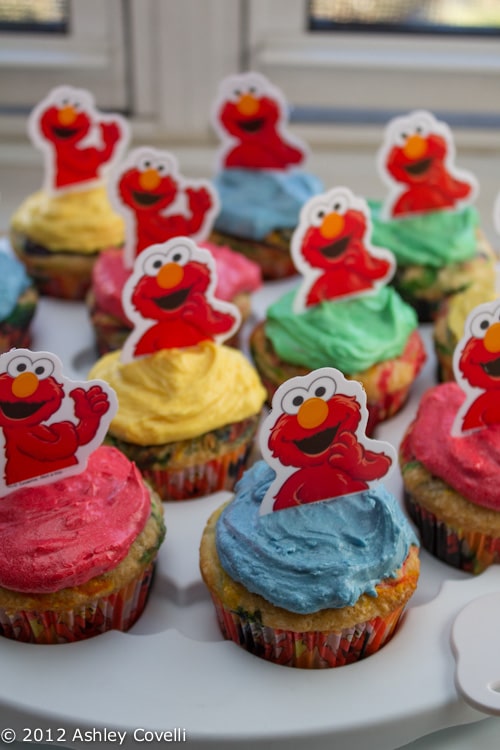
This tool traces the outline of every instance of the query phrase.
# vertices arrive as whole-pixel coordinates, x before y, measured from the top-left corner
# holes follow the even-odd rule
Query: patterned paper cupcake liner
[[[216,231],[212,232],[209,240],[215,244],[228,246],[235,251],[240,253],[259,266],[264,280],[277,280],[296,275],[297,271],[290,253],[290,245],[292,230],[282,229],[272,233],[262,242],[248,240]]]
[[[232,641],[254,655],[279,665],[307,669],[317,669],[339,667],[356,662],[373,654],[385,645],[393,635],[404,611],[405,605],[400,606],[385,617],[377,617],[338,632],[298,632],[272,628],[263,624],[243,610],[234,611],[226,608],[218,597],[211,593],[221,631],[225,639]]]
[[[406,492],[405,501],[410,516],[419,530],[422,546],[439,559],[451,566],[476,575],[482,572],[491,565],[500,562],[500,538],[494,537],[481,533],[455,528],[438,519],[436,515],[419,504]]]
[[[37,610],[21,610],[13,612],[0,608],[0,635],[22,642],[42,644],[55,644],[75,642],[90,638],[111,630],[127,631],[136,621],[144,609],[149,592],[154,567],[152,562],[142,573],[121,589],[107,596],[97,597],[74,609],[65,611]]]

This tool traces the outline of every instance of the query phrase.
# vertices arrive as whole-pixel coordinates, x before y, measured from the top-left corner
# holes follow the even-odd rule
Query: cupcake
[[[0,353],[6,352],[15,347],[21,348],[29,346],[31,339],[31,333],[30,326],[37,307],[38,299],[38,293],[31,280],[28,276],[23,265],[12,255],[8,252],[0,251]]]
[[[188,236],[199,241],[208,234],[219,203],[213,187],[207,181],[186,181],[178,172],[176,160],[170,153],[150,148],[140,148],[132,151],[124,162],[114,171],[111,181],[111,193],[116,211],[122,215],[127,227],[125,248],[103,254],[94,266],[91,289],[87,298],[91,320],[95,331],[97,347],[100,355],[121,348],[132,327],[125,314],[121,302],[123,286],[131,274],[135,258],[149,246],[167,241],[177,236]],[[202,243],[212,254],[216,261],[218,282],[216,293],[219,299],[230,301],[238,305],[243,317],[248,315],[250,309],[249,294],[261,285],[261,275],[258,266],[226,248],[216,246],[212,243]]]
[[[453,361],[453,355],[456,347],[463,335],[466,318],[475,307],[484,302],[493,301],[498,295],[488,285],[487,289],[477,286],[472,286],[464,291],[446,298],[437,310],[433,326],[433,342],[438,365],[438,377],[440,381],[454,380]]]
[[[62,378],[60,360],[46,352],[34,353],[27,349],[16,349],[0,357],[0,426],[3,436],[0,518],[0,634],[18,641],[51,644],[79,641],[113,629],[128,630],[143,612],[152,578],[154,560],[164,535],[161,501],[144,482],[136,467],[117,450],[100,445],[109,418],[116,408],[116,398],[104,383],[79,383]]]
[[[262,427],[261,446],[265,460],[255,463],[243,476],[235,490],[234,498],[211,516],[203,533],[200,549],[200,571],[213,600],[222,635],[253,654],[277,664],[313,669],[343,666],[360,660],[380,650],[394,634],[403,612],[416,587],[419,574],[418,543],[395,498],[378,481],[396,461],[391,445],[367,439],[362,433],[367,417],[361,385],[347,381],[333,367],[324,369],[285,382],[275,394],[272,410]]]
[[[290,242],[293,231],[297,224],[301,207],[310,198],[324,190],[320,179],[300,168],[306,157],[306,148],[286,131],[287,108],[281,92],[262,75],[252,72],[228,77],[222,81],[213,112],[213,125],[222,143],[214,182],[220,201],[220,210],[217,216],[211,238],[216,244],[227,245],[259,264],[265,279],[276,279],[293,275],[295,270],[290,254]]]
[[[120,449],[135,463],[164,500],[180,500],[199,497],[218,490],[231,489],[241,474],[249,456],[266,393],[256,372],[240,351],[221,343],[232,335],[240,322],[237,307],[216,299],[212,293],[216,284],[214,262],[208,251],[198,248],[189,238],[178,238],[161,245],[153,245],[137,257],[133,272],[124,288],[123,306],[134,327],[123,348],[99,358],[90,374],[109,383],[118,392],[119,408],[109,427],[106,442]]]
[[[265,320],[259,323],[250,335],[250,348],[256,366],[267,389],[269,403],[276,388],[287,379],[324,366],[334,366],[350,378],[360,381],[366,391],[369,415],[369,433],[379,423],[395,414],[406,401],[409,391],[426,358],[425,348],[417,329],[418,321],[414,310],[403,301],[395,289],[387,284],[395,267],[392,255],[384,249],[370,246],[370,218],[366,202],[354,195],[346,188],[336,188],[312,199],[303,207],[299,225],[292,240],[292,256],[303,277],[300,287],[285,294],[268,308]]]
[[[15,212],[11,220],[10,237],[12,248],[24,264],[42,294],[69,299],[82,300],[89,288],[93,263],[102,251],[122,245],[124,240],[124,221],[114,212],[108,197],[105,180],[105,172],[122,152],[127,138],[127,125],[121,117],[101,115],[94,107],[93,99],[89,92],[68,87],[55,88],[34,110],[29,120],[29,131],[33,142],[44,153],[45,179],[43,188],[27,197]]]
[[[409,427],[401,443],[400,458],[407,508],[419,530],[423,546],[439,559],[462,570],[476,574],[500,560],[500,508],[498,498],[498,467],[500,459],[500,417],[498,409],[498,369],[500,346],[499,301],[478,305],[467,318],[463,336],[456,348],[453,362],[454,380],[435,386],[424,394],[415,418]]]
[[[426,111],[415,111],[406,116],[396,118],[387,125],[384,142],[378,154],[378,162],[381,178],[389,185],[389,193],[384,202],[369,201],[373,225],[373,243],[391,249],[395,256],[397,267],[393,282],[402,297],[416,309],[421,321],[431,321],[443,300],[474,285],[493,290],[495,256],[480,226],[478,211],[472,204],[478,191],[476,179],[469,173],[455,168],[453,138],[448,126]]]

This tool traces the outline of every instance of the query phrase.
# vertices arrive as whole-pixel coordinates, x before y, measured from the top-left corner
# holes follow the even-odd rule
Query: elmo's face
[[[165,253],[158,251],[148,255],[144,260],[142,268],[144,274],[135,286],[132,296],[132,304],[143,318],[161,321],[176,318],[183,307],[189,303],[196,304],[195,300],[200,295],[204,295],[210,284],[211,277],[209,267],[191,258],[188,246],[176,245]]]
[[[0,375],[0,426],[6,428],[35,426],[45,421],[59,409],[64,397],[64,388],[53,376],[54,365],[52,361],[44,357],[34,358],[22,355],[12,357],[7,366],[7,371]]]
[[[283,465],[300,468],[324,465],[335,452],[336,445],[344,432],[355,433],[360,421],[360,407],[355,397],[335,393],[336,385],[334,380],[327,376],[321,376],[307,388],[298,387],[289,391],[284,395],[281,405],[282,411],[269,435],[269,447],[273,454]]]
[[[397,182],[410,185],[426,183],[431,177],[433,173],[443,162],[447,153],[447,145],[443,137],[434,133],[424,134],[417,129],[413,133],[402,133],[400,137],[389,153],[387,161],[387,169],[389,173]]]
[[[171,166],[166,159],[156,158],[152,155],[142,155],[138,160],[137,165],[124,172],[119,181],[119,191],[124,203],[129,206],[136,212],[157,212],[165,208],[175,200],[178,190],[178,184],[170,173]]]
[[[234,88],[230,96],[222,105],[219,112],[219,120],[228,133],[241,140],[261,139],[263,134],[274,129],[280,117],[280,106],[264,89],[260,81],[246,82],[242,81],[242,85]]]
[[[80,108],[77,102],[66,101],[59,106],[50,106],[42,115],[40,123],[43,130],[53,143],[68,143],[73,144],[83,139],[90,129],[91,121],[88,115],[84,110]]]
[[[469,326],[471,336],[460,355],[459,364],[460,371],[471,386],[487,390],[500,389],[500,310],[494,311],[484,310],[476,314],[472,319]]]

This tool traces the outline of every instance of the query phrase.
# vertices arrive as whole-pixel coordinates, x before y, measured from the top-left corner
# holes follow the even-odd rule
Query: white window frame
[[[14,112],[30,108],[52,88],[68,81],[61,78],[71,78],[71,85],[89,89],[93,94],[99,106],[114,109],[127,109],[127,89],[125,55],[122,31],[123,27],[122,6],[121,0],[71,0],[70,6],[71,26],[67,35],[20,32],[14,34],[0,33],[0,102]]]

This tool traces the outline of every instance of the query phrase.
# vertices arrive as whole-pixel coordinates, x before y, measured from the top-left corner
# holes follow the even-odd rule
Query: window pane
[[[0,31],[50,33],[67,33],[69,22],[69,0],[0,0]]]
[[[321,31],[347,29],[359,31],[383,31],[468,34],[500,34],[500,4],[497,0],[309,0],[308,22],[310,31]]]

